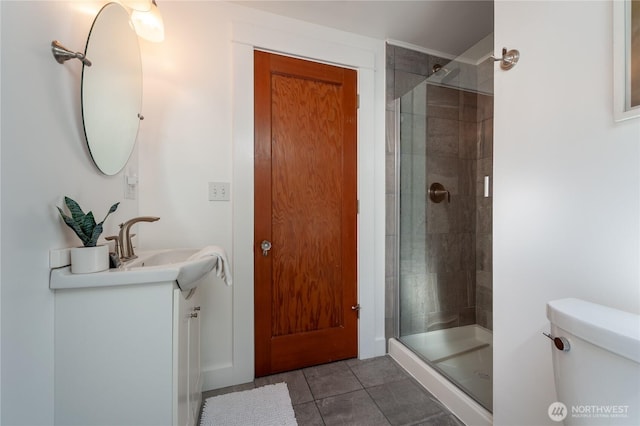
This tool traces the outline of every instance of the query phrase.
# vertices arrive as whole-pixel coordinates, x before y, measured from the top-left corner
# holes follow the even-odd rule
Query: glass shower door
[[[468,59],[458,59],[434,68],[428,78],[400,98],[399,201],[399,340],[490,411],[492,407],[491,235],[493,115],[492,80],[493,60],[479,58],[483,61],[478,65],[470,65]],[[490,79],[482,79],[486,68]]]

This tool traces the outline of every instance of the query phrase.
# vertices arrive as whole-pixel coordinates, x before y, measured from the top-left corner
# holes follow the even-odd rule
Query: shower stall
[[[388,257],[393,265],[387,268],[387,291],[395,297],[389,297],[388,335],[486,410],[492,412],[492,248],[493,90],[493,33],[459,57],[450,60],[388,44],[388,89],[393,93],[388,96],[387,135],[387,213],[390,218],[387,227]]]

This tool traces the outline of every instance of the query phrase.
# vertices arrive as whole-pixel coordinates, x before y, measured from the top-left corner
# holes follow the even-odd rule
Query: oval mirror
[[[97,14],[90,31],[85,52],[85,56],[92,62],[92,66],[83,66],[81,92],[82,113],[85,136],[92,159],[99,170],[106,175],[114,175],[124,167],[133,151],[141,118],[140,114],[142,99],[142,68],[138,38],[125,8],[117,3],[108,3]]]

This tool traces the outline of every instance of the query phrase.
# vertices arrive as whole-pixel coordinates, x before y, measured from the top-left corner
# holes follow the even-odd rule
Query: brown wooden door
[[[356,256],[357,202],[356,144],[357,76],[354,70],[256,51],[255,56],[255,284],[255,357],[256,377],[357,356],[357,311],[351,308],[357,304]],[[271,249],[265,254],[260,246],[263,240],[271,242]]]

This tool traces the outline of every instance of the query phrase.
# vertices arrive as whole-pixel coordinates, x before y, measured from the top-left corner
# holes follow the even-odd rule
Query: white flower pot
[[[109,269],[109,249],[108,245],[101,245],[93,247],[79,247],[71,248],[71,272],[76,274],[91,273],[103,271]]]

